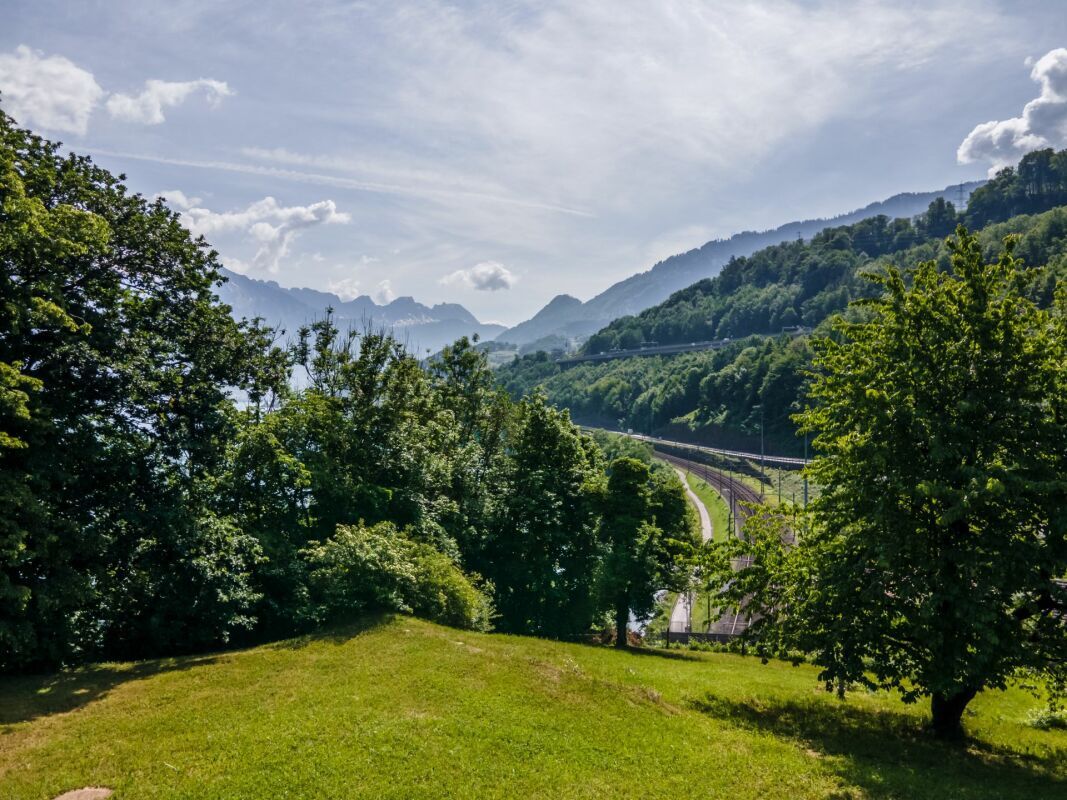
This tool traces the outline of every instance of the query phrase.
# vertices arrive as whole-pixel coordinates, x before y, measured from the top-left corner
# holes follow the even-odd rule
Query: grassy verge
[[[729,509],[724,499],[705,481],[690,473],[686,477],[691,489],[704,504],[708,511],[711,519],[713,531],[713,540],[722,541],[729,533]]]
[[[964,748],[933,743],[921,730],[924,711],[879,694],[856,693],[843,703],[817,689],[814,670],[726,654],[670,652],[619,653],[605,648],[451,630],[404,617],[324,635],[224,654],[132,664],[104,665],[53,676],[0,681],[0,798],[48,798],[85,784],[114,787],[117,798],[326,798],[499,797],[552,798],[726,797],[735,798],[966,798],[970,800],[1067,797],[1067,733],[1030,728],[1021,721],[1036,702],[1015,689],[978,697],[966,724],[974,739]]]

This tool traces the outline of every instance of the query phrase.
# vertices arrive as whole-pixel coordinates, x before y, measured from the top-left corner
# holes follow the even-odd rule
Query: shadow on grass
[[[815,758],[828,757],[828,767],[864,798],[907,798],[911,800],[1006,800],[1010,798],[1067,798],[1067,787],[1063,767],[1067,760],[1067,747],[1050,750],[1041,755],[1027,754],[974,739],[958,745],[936,741],[922,728],[918,718],[897,712],[862,709],[835,702],[758,701],[740,702],[710,694],[692,703],[694,708],[717,719],[793,741],[803,746]],[[846,798],[854,796],[846,792],[837,797]]]
[[[651,657],[681,661],[698,661],[703,660],[691,652],[680,650],[672,650],[660,648],[648,647],[635,647],[631,646],[624,649],[610,648],[616,651],[636,656]]]
[[[0,726],[11,725],[55,714],[76,710],[102,698],[119,685],[165,673],[192,669],[216,663],[225,652],[235,652],[235,649],[206,654],[163,658],[133,663],[88,665],[49,674],[4,677],[0,675]],[[270,649],[298,650],[317,642],[341,644],[392,619],[392,615],[382,614],[344,622],[304,636],[276,641],[260,645]],[[256,646],[251,643],[241,643],[247,646]]]
[[[360,635],[387,624],[397,618],[395,613],[381,612],[346,620],[338,621],[326,627],[307,634],[271,642],[264,645],[267,649],[282,650],[300,650],[312,644],[325,642],[336,645],[343,644]]]
[[[111,664],[93,665],[69,669],[58,673],[0,678],[0,725],[10,725],[54,714],[72,711],[102,698],[118,685],[164,673],[190,669],[214,663],[219,658],[215,655],[158,659],[130,664]]]

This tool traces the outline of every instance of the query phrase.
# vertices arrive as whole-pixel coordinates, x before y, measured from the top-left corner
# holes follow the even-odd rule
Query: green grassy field
[[[842,798],[1067,798],[1067,733],[1034,730],[1021,722],[1035,701],[1017,690],[981,696],[966,723],[974,738],[966,748],[934,743],[921,730],[921,711],[884,696],[858,693],[842,703],[817,688],[813,670],[733,655],[679,652],[619,653],[607,648],[454,630],[400,617],[326,635],[202,657],[92,667],[58,675],[0,681],[0,798],[46,798],[87,784],[112,787],[118,798],[364,798],[452,797],[593,798],[615,797]]]

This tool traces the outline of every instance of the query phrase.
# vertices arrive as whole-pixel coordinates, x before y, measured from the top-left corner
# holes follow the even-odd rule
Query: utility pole
[[[806,464],[804,469],[803,492],[803,496],[804,508],[806,508],[808,501],[808,482],[806,470]],[[808,437],[805,433],[804,446],[804,459],[807,463],[808,453]]]
[[[764,406],[762,401],[760,405],[761,415],[761,440],[760,461],[761,475],[760,479],[761,485],[761,498],[764,496],[764,485],[766,477],[765,470],[764,437]]]

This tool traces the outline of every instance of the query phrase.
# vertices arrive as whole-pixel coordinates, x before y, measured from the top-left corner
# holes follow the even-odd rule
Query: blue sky
[[[8,0],[0,33],[0,89],[3,108],[20,122],[93,157],[145,195],[165,194],[194,231],[204,233],[232,268],[286,285],[462,303],[483,319],[518,323],[559,292],[587,298],[661,258],[738,231],[843,212],[900,191],[931,189],[978,177],[1031,146],[1067,146],[1067,50],[1067,12],[1062,2],[759,2],[608,0],[527,3],[267,2]]]

